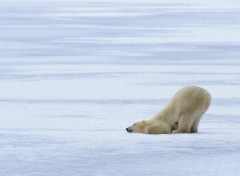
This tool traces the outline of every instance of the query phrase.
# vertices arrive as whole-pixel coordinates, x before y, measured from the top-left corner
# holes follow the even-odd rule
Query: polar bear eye
[[[137,125],[135,123],[132,125]]]

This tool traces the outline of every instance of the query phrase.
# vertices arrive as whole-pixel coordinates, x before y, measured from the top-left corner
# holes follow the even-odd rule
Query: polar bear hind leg
[[[179,122],[177,130],[175,130],[171,133],[196,133],[198,132],[198,128],[200,120],[203,114],[202,112],[196,112],[194,113],[184,114],[180,116]]]
[[[177,129],[172,132],[173,133],[190,133],[191,127],[193,123],[191,118],[190,116],[192,115],[186,114],[182,115],[181,115],[179,120],[178,127]]]
[[[201,116],[195,120],[191,128],[191,133],[197,133],[198,132],[198,128],[201,117]]]

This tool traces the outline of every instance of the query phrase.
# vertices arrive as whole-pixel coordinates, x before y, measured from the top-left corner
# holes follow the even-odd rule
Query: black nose
[[[134,131],[132,129],[126,128],[126,131],[129,132]]]

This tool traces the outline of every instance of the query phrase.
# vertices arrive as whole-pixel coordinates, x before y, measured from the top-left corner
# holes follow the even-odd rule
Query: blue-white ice
[[[236,0],[124,0],[46,1],[23,1],[5,0],[0,2],[0,175],[5,176],[131,176],[135,175],[208,176],[233,176],[240,175],[240,109],[240,2]],[[179,88],[186,85],[199,85],[209,90],[213,98],[212,106],[202,120],[198,134],[159,135],[127,134],[124,129],[136,121],[150,118],[162,108]]]

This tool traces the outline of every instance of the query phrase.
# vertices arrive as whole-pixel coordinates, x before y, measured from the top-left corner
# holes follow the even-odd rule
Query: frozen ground
[[[0,176],[131,176],[135,175],[174,176],[233,176],[240,175],[240,116],[240,5],[239,1],[229,0],[196,1],[192,0],[180,0],[114,1],[107,0],[103,1],[51,1],[47,2],[1,1],[0,6],[0,166]],[[139,120],[150,118],[164,106],[178,88],[187,85],[196,85],[203,86],[211,92],[213,99],[212,105],[200,124],[200,134],[159,135],[128,134],[124,131],[126,127]]]

